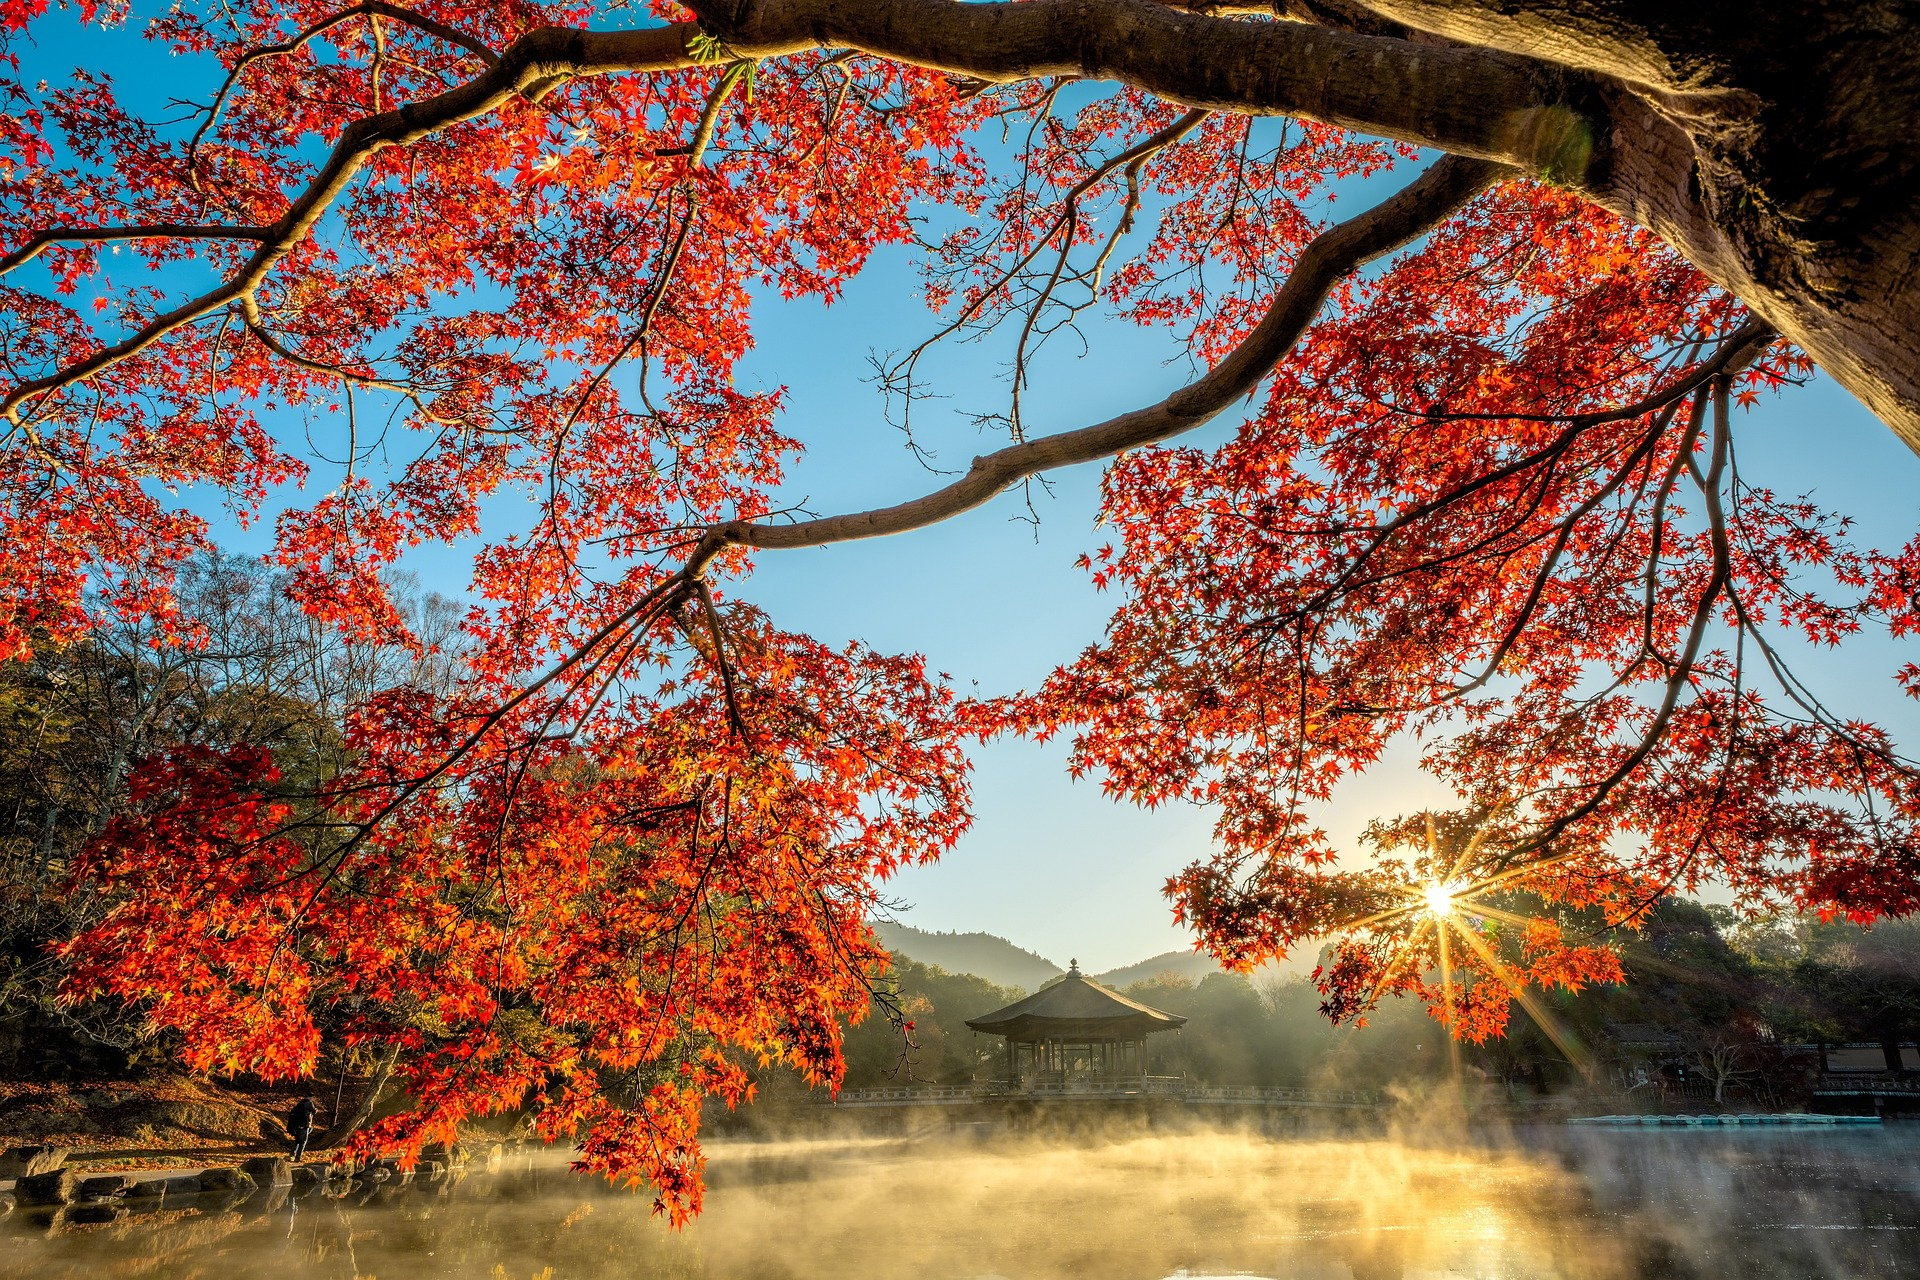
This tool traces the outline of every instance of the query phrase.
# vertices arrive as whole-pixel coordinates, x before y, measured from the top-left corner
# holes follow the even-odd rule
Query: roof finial
[[[1070,960],[1070,967],[1068,976],[1080,976],[1080,972],[1077,963],[1077,958]]]

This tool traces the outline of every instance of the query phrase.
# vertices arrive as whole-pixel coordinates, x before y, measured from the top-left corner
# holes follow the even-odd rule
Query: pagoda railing
[[[836,1105],[853,1106],[925,1105],[948,1105],[968,1103],[976,1100],[980,1094],[976,1086],[921,1085],[917,1084],[842,1091],[836,1100]]]
[[[1256,1103],[1317,1106],[1372,1106],[1380,1103],[1379,1095],[1370,1091],[1347,1090],[1319,1090],[1273,1086],[1238,1086],[1212,1087],[1194,1086],[1185,1091],[1188,1102],[1225,1104]]]
[[[1898,1073],[1859,1071],[1829,1072],[1819,1075],[1815,1092],[1821,1094],[1899,1094],[1903,1095],[1920,1094],[1920,1076],[1907,1072]]]
[[[1184,1096],[1188,1088],[1183,1076],[1138,1076],[1108,1077],[1092,1076],[1066,1079],[1026,1078],[1015,1081],[1004,1079],[991,1080],[978,1087],[985,1097],[1116,1097],[1139,1096]]]
[[[1379,1095],[1363,1091],[1316,1090],[1274,1086],[1211,1087],[1195,1085],[1178,1076],[1085,1077],[1065,1080],[1053,1079],[992,1080],[972,1085],[913,1084],[843,1091],[836,1105],[862,1107],[952,1105],[995,1099],[1117,1099],[1155,1097],[1183,1100],[1189,1104],[1312,1107],[1365,1107],[1379,1104]]]

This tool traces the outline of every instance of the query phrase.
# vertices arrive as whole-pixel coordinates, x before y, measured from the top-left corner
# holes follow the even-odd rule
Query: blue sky
[[[935,529],[885,540],[763,556],[757,574],[736,592],[768,609],[780,625],[834,641],[861,638],[881,649],[924,651],[934,667],[992,694],[1029,686],[1101,634],[1106,604],[1072,562],[1101,539],[1093,527],[1099,471],[1082,467],[1031,491],[1037,525],[1017,492]],[[1173,924],[1160,885],[1209,846],[1210,815],[1184,806],[1148,813],[1107,801],[1095,781],[1069,781],[1065,746],[1004,742],[979,752],[975,828],[939,866],[905,872],[891,887],[903,921],[925,929],[993,931],[1063,963],[1073,956],[1094,972],[1192,944]],[[939,484],[886,423],[878,394],[868,382],[869,353],[907,346],[933,329],[905,254],[887,251],[836,306],[766,299],[759,308],[758,349],[742,371],[743,386],[789,386],[787,430],[808,444],[784,496],[822,514],[883,504]],[[1920,520],[1920,461],[1842,391],[1824,379],[1770,398],[1739,425],[1742,467],[1750,482],[1810,493],[1858,518],[1862,542],[1904,543]],[[1041,362],[1028,398],[1029,431],[1065,429],[1150,401],[1189,376],[1165,338],[1124,323],[1088,324],[1088,352],[1059,343]],[[921,409],[922,442],[936,447],[939,466],[963,469],[972,454],[998,443],[973,427],[968,411],[999,409],[1005,397],[998,346],[960,346],[943,351],[934,367],[944,400]],[[1908,745],[1920,739],[1920,716],[1890,681],[1896,662],[1891,646],[1867,641],[1838,654],[1807,655],[1800,668],[1841,710],[1885,718]],[[78,63],[112,68],[123,86],[151,100],[182,92],[183,67],[123,36],[59,36],[36,54],[21,48],[29,82]],[[1447,801],[1416,769],[1410,747],[1343,791],[1321,820],[1337,839],[1349,840],[1374,817]],[[445,548],[424,551],[413,562],[429,585],[456,594],[465,582],[462,556]],[[265,529],[243,532],[224,521],[215,533],[235,549],[261,551]],[[525,518],[497,504],[490,515],[510,527]],[[1232,428],[1228,419],[1200,436],[1218,438]]]

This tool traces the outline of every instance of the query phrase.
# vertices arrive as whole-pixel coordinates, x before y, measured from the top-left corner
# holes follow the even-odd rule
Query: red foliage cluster
[[[193,1067],[282,1078],[313,1072],[324,1023],[354,1046],[397,1048],[414,1107],[358,1136],[361,1147],[416,1153],[424,1142],[453,1140],[461,1121],[528,1106],[542,1135],[582,1138],[582,1166],[654,1184],[665,1209],[680,1217],[700,1203],[695,1129],[703,1096],[739,1103],[752,1092],[743,1063],[787,1063],[815,1084],[839,1078],[839,1021],[864,1014],[867,986],[886,960],[867,929],[876,883],[904,862],[935,858],[965,826],[964,760],[947,732],[954,700],[911,660],[824,649],[734,609],[728,631],[738,715],[755,726],[753,740],[728,732],[729,703],[704,667],[650,696],[628,691],[566,735],[541,732],[559,705],[523,702],[504,720],[491,706],[433,707],[404,692],[363,710],[351,732],[367,766],[343,777],[301,817],[270,796],[278,775],[261,753],[197,754],[152,763],[135,778],[131,809],[97,841],[80,873],[119,904],[104,923],[71,943],[71,996],[145,1001],[156,1024],[179,1031]]]

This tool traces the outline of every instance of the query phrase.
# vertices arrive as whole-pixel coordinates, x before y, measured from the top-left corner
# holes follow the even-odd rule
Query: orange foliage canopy
[[[324,1027],[399,1057],[415,1106],[368,1139],[413,1150],[470,1116],[530,1105],[544,1133],[578,1137],[586,1166],[651,1183],[672,1214],[698,1207],[700,1098],[741,1098],[755,1060],[838,1079],[838,1019],[859,1014],[882,955],[864,924],[880,880],[951,845],[967,824],[965,744],[989,733],[1074,734],[1077,763],[1135,802],[1197,801],[1219,812],[1218,851],[1169,883],[1178,911],[1225,960],[1249,964],[1309,940],[1342,939],[1321,978],[1336,1017],[1410,989],[1471,1037],[1503,1024],[1509,984],[1616,978],[1605,944],[1487,901],[1499,893],[1625,925],[1667,888],[1728,884],[1743,902],[1896,914],[1920,906],[1916,773],[1879,728],[1830,716],[1784,666],[1781,631],[1833,644],[1865,627],[1920,628],[1920,541],[1891,554],[1851,547],[1836,516],[1740,481],[1731,407],[1806,365],[1649,233],[1490,163],[1441,161],[1370,213],[1330,226],[1322,198],[1340,180],[1409,165],[1407,151],[1316,124],[1187,109],[1132,87],[971,78],[832,47],[749,61],[663,2],[652,13],[506,0],[242,3],[141,13],[155,66],[182,69],[200,106],[146,121],[97,73],[49,84],[18,42],[1,85],[0,654],[74,638],[107,614],[170,618],[170,576],[208,537],[177,493],[217,494],[241,518],[278,503],[274,557],[311,615],[354,635],[407,640],[382,578],[415,545],[477,537],[462,687],[445,700],[399,688],[358,709],[347,729],[354,765],[315,794],[289,795],[261,752],[151,760],[80,871],[114,909],[70,950],[73,996],[141,1000],[201,1067],[294,1076],[314,1069]],[[845,520],[784,520],[770,498],[796,445],[780,430],[781,396],[736,389],[758,293],[833,298],[883,244],[924,253],[931,337],[1006,325],[1024,362],[1036,337],[1093,305],[1172,331],[1213,375],[1103,432],[1013,445],[928,501]],[[825,647],[723,597],[723,585],[786,547],[916,528],[1050,466],[1113,455],[1091,573],[1118,598],[1107,639],[1025,695],[968,702],[909,658]],[[1461,813],[1380,823],[1372,851],[1331,848],[1309,811],[1415,730]],[[1159,445],[1253,392],[1241,426],[1217,449]],[[481,516],[498,495],[531,496],[539,519],[499,537]],[[1421,908],[1426,884],[1446,885],[1472,925]],[[918,353],[888,367],[887,388],[912,405]],[[0,21],[52,23],[42,0],[6,0]],[[375,473],[362,446],[380,420],[394,468]]]

